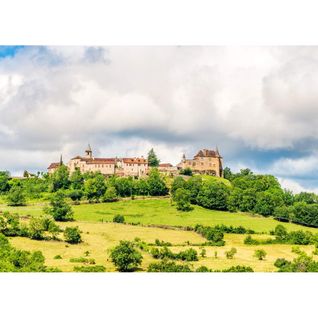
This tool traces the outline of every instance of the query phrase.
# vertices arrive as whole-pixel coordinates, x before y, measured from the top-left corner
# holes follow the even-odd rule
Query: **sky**
[[[72,157],[83,153],[89,142],[96,157],[145,156],[152,146],[162,162],[178,163],[183,153],[190,158],[201,148],[218,148],[224,159],[224,166],[228,166],[235,172],[247,167],[258,173],[267,173],[275,175],[283,186],[297,192],[304,190],[318,192],[317,178],[318,172],[318,47],[282,46],[278,47],[190,46],[83,47],[75,46],[52,47],[40,46],[0,46],[0,170],[9,170],[12,175],[19,175],[25,170],[34,172],[45,171],[49,163],[58,161],[61,153],[66,162]]]

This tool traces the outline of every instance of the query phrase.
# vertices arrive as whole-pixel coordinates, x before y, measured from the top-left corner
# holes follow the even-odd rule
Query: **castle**
[[[215,176],[219,177],[223,177],[223,159],[219,153],[218,148],[216,150],[212,150],[204,149],[200,150],[194,157],[193,159],[186,159],[186,157],[184,154],[181,161],[177,166],[178,169],[183,169],[190,168],[194,173],[201,174],[206,174]]]
[[[148,161],[142,156],[139,158],[135,157],[125,158],[95,158],[89,144],[84,156],[76,156],[69,161],[67,165],[70,173],[73,173],[78,168],[82,173],[89,172],[100,172],[106,176],[113,176],[111,175],[124,176],[141,177],[147,175],[149,170]],[[186,159],[184,154],[181,161],[176,167],[169,163],[160,164],[158,168],[160,172],[170,175],[177,175],[182,169],[190,168],[194,174],[206,174],[219,177],[223,177],[223,163],[222,158],[217,148],[214,150],[202,149],[195,155],[193,159]],[[59,163],[51,163],[47,170],[49,174],[54,173],[59,166],[63,164],[62,156]]]
[[[67,166],[71,174],[78,168],[82,173],[89,172],[101,172],[103,175],[108,176],[114,175],[121,176],[129,176],[138,177],[145,176],[148,171],[148,161],[142,157],[140,158],[98,158],[94,158],[92,150],[89,144],[84,156],[77,156],[73,158],[68,162]],[[63,165],[62,158],[59,163],[52,163],[48,168],[49,174],[53,173],[62,163]]]

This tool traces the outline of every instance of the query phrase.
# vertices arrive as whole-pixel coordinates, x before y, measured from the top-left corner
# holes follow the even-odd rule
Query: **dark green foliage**
[[[176,192],[179,188],[184,189],[186,188],[186,185],[187,183],[183,177],[179,176],[177,176],[173,181],[171,185],[171,194],[173,199],[175,199],[175,194]]]
[[[193,204],[197,204],[197,197],[202,187],[202,180],[201,176],[194,176],[190,178],[189,178],[185,185],[185,188],[189,191],[190,195],[190,202]]]
[[[257,240],[253,239],[251,235],[249,235],[245,238],[244,243],[244,244],[249,245],[258,245],[261,243]]]
[[[158,167],[160,162],[160,161],[157,156],[153,148],[148,152],[148,163],[149,167]]]
[[[120,272],[128,272],[133,271],[141,264],[143,256],[134,248],[134,244],[132,242],[126,241],[120,241],[120,244],[111,250],[110,256],[112,260],[112,261],[116,267]]]
[[[133,179],[131,178],[127,178],[121,177],[119,178],[115,178],[114,181],[114,186],[117,194],[121,197],[128,197],[133,195],[134,194],[133,185]]]
[[[105,272],[106,268],[102,265],[96,265],[94,266],[75,266],[73,269],[74,272]]]
[[[182,251],[176,254],[176,259],[182,260],[185,261],[198,261],[198,254],[196,250],[192,248]]]
[[[193,172],[191,168],[188,167],[184,169],[181,169],[179,173],[181,174],[179,175],[192,176],[193,174]]]
[[[106,190],[106,187],[105,178],[100,172],[96,172],[89,175],[87,179],[85,180],[84,185],[84,189],[85,195],[89,201],[90,202],[99,202]]]
[[[211,272],[213,271],[205,266],[201,266],[199,267],[194,271],[197,272]]]
[[[318,227],[318,204],[308,204],[304,202],[295,202],[294,207],[293,213],[291,216],[291,220],[295,223],[312,226],[317,227]]]
[[[230,189],[227,186],[220,182],[216,182],[214,181],[212,182],[205,182],[202,187],[197,197],[197,203],[202,206],[209,209],[222,210],[227,210],[227,200],[230,193]]]
[[[295,195],[294,201],[297,202],[304,202],[308,204],[313,204],[318,203],[318,196],[314,193],[302,192],[300,193]]]
[[[62,256],[61,255],[58,255],[54,256],[54,259],[62,259]]]
[[[158,170],[156,168],[152,168],[149,173],[149,176],[147,180],[148,185],[149,189],[149,195],[154,196],[160,196],[167,195],[169,191],[166,184],[164,180],[160,175]]]
[[[177,210],[184,211],[189,211],[193,210],[193,207],[191,206],[190,199],[190,192],[187,190],[183,188],[178,188],[175,193],[174,195],[174,199],[176,203],[177,207]]]
[[[255,231],[250,229],[247,229],[242,226],[234,227],[231,225],[232,226],[227,226],[223,224],[219,225],[214,226],[214,229],[219,230],[224,233],[239,234],[255,234]]]
[[[267,255],[266,251],[262,249],[257,249],[259,250],[255,250],[254,257],[255,257],[259,260],[263,260],[266,256]]]
[[[111,186],[109,187],[108,187],[102,199],[104,203],[105,202],[113,202],[118,201],[117,192],[115,187]]]
[[[47,268],[44,264],[45,260],[43,254],[39,251],[31,252],[33,253],[27,251],[19,250],[11,246],[7,238],[2,234],[0,234],[0,272],[39,272],[58,271],[55,269]]]
[[[298,257],[293,260],[292,262],[282,258],[277,259],[274,264],[278,268],[278,272],[318,272],[318,262],[314,260],[313,259],[313,258],[307,255],[303,252],[301,252]]]
[[[75,203],[79,204],[80,201],[83,196],[83,191],[79,189],[71,189],[67,194],[70,199]]]
[[[149,186],[147,180],[148,179],[138,179],[134,180],[134,185],[133,183],[134,189],[134,193],[139,194],[137,195],[142,195],[144,196],[149,194]]]
[[[229,259],[233,259],[235,254],[237,253],[237,249],[235,248],[231,248],[230,250],[225,252],[226,258]]]
[[[233,266],[227,269],[221,271],[224,272],[254,272],[252,268],[248,266],[244,266],[238,265],[237,266]]]
[[[70,184],[69,178],[69,174],[68,169],[65,165],[62,165],[58,167],[50,177],[51,189],[54,193],[55,192],[62,189],[68,189]]]
[[[0,193],[6,193],[9,189],[10,188],[9,183],[10,173],[7,171],[0,171]]]
[[[118,214],[114,216],[113,221],[113,222],[118,223],[124,223],[125,221],[125,219],[123,215]]]
[[[26,205],[26,197],[22,187],[20,186],[13,186],[8,193],[7,198],[7,202],[9,206],[22,206]]]
[[[294,206],[287,206],[283,205],[285,206],[280,206],[275,208],[274,211],[273,215],[274,219],[275,219],[282,222],[288,222],[292,217],[292,215],[294,215],[295,210]]]
[[[71,257],[70,262],[75,263],[82,263],[94,265],[95,263],[95,259],[91,258],[80,257],[76,258],[72,258]]]
[[[71,184],[71,188],[75,190],[82,190],[84,185],[84,177],[79,168],[75,168],[75,171],[70,175],[69,179]]]
[[[257,201],[255,205],[254,210],[255,212],[264,216],[268,216],[272,215],[276,207],[282,206],[284,202],[283,199],[283,195],[282,191],[275,189],[271,189],[257,194]]]
[[[21,232],[20,219],[18,214],[8,213],[10,212],[4,212],[0,217],[0,233],[1,233],[6,236],[20,236]]]
[[[66,227],[64,231],[64,237],[65,241],[71,244],[77,244],[81,242],[81,233],[78,227]]]
[[[288,233],[285,227],[281,225],[277,225],[275,228],[274,233],[273,233],[276,237],[276,239],[283,242],[288,240]]]
[[[158,239],[155,240],[155,245],[158,246],[171,246],[173,245],[169,242],[161,241]]]
[[[150,255],[151,254],[153,258],[158,259],[164,259],[166,258],[171,259],[175,259],[175,254],[169,249],[165,246],[164,247],[160,249],[156,248],[152,248],[150,251]]]
[[[233,177],[233,174],[230,168],[229,167],[225,167],[223,171],[223,174],[224,178],[231,181]]]
[[[70,205],[65,201],[65,197],[63,193],[62,192],[58,192],[52,196],[50,200],[50,206],[45,208],[44,212],[50,215],[57,221],[68,221],[73,220],[73,212]]]
[[[204,226],[200,225],[196,225],[194,229],[194,230],[205,238],[213,244],[210,245],[219,246],[223,246],[225,243],[224,239],[223,241],[224,235],[224,234],[221,230],[214,227]]]
[[[169,249],[165,246],[164,247],[160,249],[156,248],[151,248],[150,253],[154,259],[170,259],[186,261],[198,261],[198,255],[197,251],[192,248],[182,251],[178,253],[174,253]]]
[[[157,263],[151,263],[148,267],[147,271],[150,272],[191,272],[191,270],[189,266],[185,264],[183,265],[177,264],[173,261],[162,260],[161,262]]]
[[[42,218],[37,217],[32,217],[29,223],[29,229],[28,227],[29,236],[31,239],[38,240],[43,240],[44,238],[44,236],[45,226]]]

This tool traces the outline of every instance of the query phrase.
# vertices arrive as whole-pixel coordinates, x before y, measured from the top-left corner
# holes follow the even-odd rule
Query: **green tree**
[[[148,163],[149,167],[158,167],[160,162],[160,161],[157,157],[153,148],[152,147],[148,153]]]
[[[175,195],[176,191],[180,188],[185,188],[187,183],[186,182],[183,177],[179,176],[177,176],[173,181],[171,185],[171,192],[173,199],[175,199]]]
[[[71,206],[65,201],[65,197],[63,193],[61,192],[57,192],[57,193],[51,196],[49,207],[44,207],[44,212],[50,215],[54,218],[55,221],[68,221],[73,220],[73,212]]]
[[[105,178],[100,172],[96,173],[86,180],[84,184],[85,194],[89,202],[99,202],[100,198],[105,194],[106,188]]]
[[[190,202],[190,192],[187,190],[183,188],[178,188],[175,193],[174,198],[175,201],[177,206],[177,210],[185,211],[189,211],[193,209]]]
[[[108,187],[103,197],[103,202],[114,202],[118,200],[116,188],[112,186]]]
[[[230,250],[225,252],[226,258],[229,259],[233,259],[235,254],[237,253],[237,249],[235,248],[231,248]]]
[[[222,183],[221,182],[217,182],[211,181],[213,182],[207,182],[203,184],[202,188],[199,193],[197,199],[198,204],[204,207],[209,209],[222,210],[227,210],[227,200],[230,193],[230,191],[228,187]]]
[[[124,223],[125,221],[125,219],[123,215],[118,214],[114,216],[113,221],[113,222],[118,223]]]
[[[187,167],[188,168],[182,169],[180,170],[180,174],[183,175],[188,176],[192,176],[193,174],[193,172],[191,168]]]
[[[132,242],[126,241],[120,241],[120,244],[111,250],[110,256],[112,261],[116,267],[120,272],[127,272],[134,271],[141,263],[143,258],[141,254],[134,248],[134,244]]]
[[[233,177],[233,174],[230,168],[229,167],[225,167],[223,171],[224,178],[231,181]]]
[[[149,176],[147,180],[148,185],[149,189],[149,194],[152,196],[158,196],[167,195],[169,190],[168,189],[166,184],[162,177],[161,177],[159,172],[158,169],[154,168],[152,168],[149,173]]]
[[[22,206],[26,205],[26,197],[24,192],[21,186],[12,186],[7,196],[7,204],[10,206]]]
[[[65,241],[71,244],[77,244],[81,242],[81,232],[77,226],[75,227],[66,227],[64,231],[64,237]]]
[[[256,250],[254,254],[254,258],[255,257],[259,260],[263,260],[265,258],[267,254],[265,250],[261,249],[257,250]]]
[[[268,216],[273,214],[276,207],[281,206],[282,206],[284,202],[283,199],[283,195],[281,190],[271,189],[266,191],[258,193],[257,197],[257,201],[255,206],[254,208],[255,212],[264,216]]]
[[[28,232],[29,232],[29,236],[31,239],[38,240],[42,240],[44,239],[44,235],[45,227],[43,221],[43,219],[39,217],[32,217],[29,223]]]
[[[50,177],[51,184],[51,188],[52,192],[55,192],[61,189],[68,189],[70,183],[69,178],[69,173],[68,168],[64,165],[63,164],[59,166]]]
[[[79,168],[75,168],[75,170],[70,176],[70,181],[72,189],[79,190],[83,189],[84,183],[84,177],[81,172]]]
[[[189,178],[185,185],[186,189],[189,190],[190,194],[190,200],[192,204],[196,204],[197,202],[197,197],[202,187],[202,177],[200,176],[193,176]]]
[[[10,175],[8,171],[0,171],[0,193],[4,193],[8,191],[10,187],[9,184]]]

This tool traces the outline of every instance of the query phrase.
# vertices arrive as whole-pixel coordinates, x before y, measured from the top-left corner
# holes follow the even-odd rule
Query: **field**
[[[86,252],[90,253],[87,257],[95,260],[96,264],[105,266],[107,272],[116,270],[109,258],[109,250],[118,244],[120,240],[133,240],[138,237],[147,243],[154,243],[156,239],[172,243],[171,251],[176,252],[192,247],[200,253],[203,247],[191,245],[206,242],[203,237],[192,231],[187,231],[175,228],[167,229],[157,227],[156,225],[183,226],[192,226],[199,224],[212,226],[220,224],[245,227],[264,234],[256,234],[252,236],[263,239],[269,237],[269,231],[273,230],[277,224],[282,224],[289,230],[306,230],[316,232],[318,230],[293,224],[279,222],[273,219],[245,213],[233,213],[209,210],[196,206],[192,212],[178,212],[168,198],[162,199],[153,198],[142,200],[124,200],[112,203],[84,204],[73,206],[75,222],[59,223],[62,228],[66,226],[77,226],[81,229],[83,242],[77,245],[68,244],[62,241],[38,241],[20,237],[9,238],[14,246],[26,250],[39,250],[43,252],[48,266],[58,267],[63,271],[73,271],[74,266],[80,266],[84,264],[71,262],[70,259],[84,257]],[[277,270],[273,264],[277,258],[283,257],[291,261],[296,255],[292,251],[292,245],[277,244],[252,246],[245,245],[243,242],[246,235],[234,234],[225,234],[225,246],[220,247],[208,246],[204,247],[206,251],[206,257],[200,257],[198,262],[189,262],[193,269],[203,265],[214,270],[221,270],[237,265],[251,266],[255,271],[270,272]],[[44,202],[38,202],[28,206],[12,208],[4,205],[0,205],[0,210],[5,211],[17,212],[22,216],[37,216],[43,214]],[[156,261],[147,253],[142,251],[143,261],[139,271],[145,271],[150,263]],[[255,250],[261,248],[268,252],[265,260],[260,261],[253,256]],[[134,225],[112,223],[112,218],[117,214],[125,215],[125,221]],[[234,259],[227,259],[224,253],[233,247],[238,249]],[[300,246],[301,250],[310,253],[314,250],[314,246]],[[55,259],[56,255],[61,255],[61,259]]]

